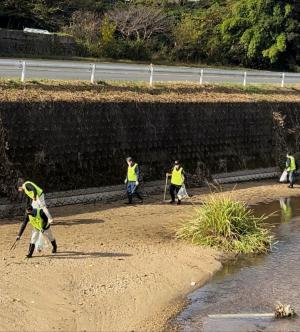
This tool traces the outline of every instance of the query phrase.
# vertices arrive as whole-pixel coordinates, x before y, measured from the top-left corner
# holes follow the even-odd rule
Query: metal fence
[[[191,82],[200,84],[211,83],[224,83],[241,84],[245,86],[249,84],[277,84],[283,87],[287,84],[300,84],[300,74],[264,71],[244,71],[186,67],[143,65],[96,63],[58,61],[26,60],[0,59],[0,77],[5,78],[20,78],[21,82],[25,82],[26,80],[43,79],[70,80],[87,80],[92,83],[109,80],[114,81],[140,81],[149,82],[150,86],[157,82]]]

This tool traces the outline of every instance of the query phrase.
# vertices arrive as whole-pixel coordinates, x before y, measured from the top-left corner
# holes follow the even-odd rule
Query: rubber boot
[[[54,241],[51,241],[52,247],[53,245],[52,253],[56,253],[57,251],[57,245],[56,240],[52,240]]]
[[[128,193],[127,195],[128,197],[128,202],[124,203],[127,204],[132,204],[133,195],[132,197],[132,195]]]
[[[35,248],[35,244],[30,243],[29,248],[28,254],[26,256],[27,258],[31,258],[33,254]]]

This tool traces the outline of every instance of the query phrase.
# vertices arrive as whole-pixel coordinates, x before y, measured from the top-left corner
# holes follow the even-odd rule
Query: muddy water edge
[[[216,274],[205,286],[197,290],[188,296],[189,304],[185,310],[175,319],[173,323],[179,331],[188,332],[200,331],[209,332],[226,331],[230,332],[267,331],[300,331],[300,318],[284,320],[278,320],[258,318],[252,319],[212,319],[207,316],[219,314],[268,313],[272,312],[277,301],[292,304],[298,314],[300,311],[300,198],[294,198],[286,198],[266,204],[260,204],[253,206],[256,215],[274,213],[268,221],[278,241],[270,254],[242,258],[226,263],[221,271]]]

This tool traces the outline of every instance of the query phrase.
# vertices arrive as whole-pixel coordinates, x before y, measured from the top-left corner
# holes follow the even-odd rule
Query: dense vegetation
[[[183,239],[188,240],[194,244],[214,247],[226,251],[245,254],[252,253],[263,253],[270,250],[271,243],[273,238],[269,231],[263,226],[263,221],[267,218],[263,216],[259,217],[255,217],[252,210],[243,203],[236,201],[225,195],[220,197],[211,195],[209,199],[203,203],[201,207],[196,209],[196,213],[193,218],[182,226],[177,233],[177,237]]]
[[[35,27],[73,35],[81,46],[82,55],[152,61],[158,60],[246,66],[254,68],[276,68],[299,69],[300,61],[300,0],[217,0],[179,1],[138,0],[134,1],[84,0],[2,0],[0,4],[0,27],[5,28],[21,29],[25,27]]]

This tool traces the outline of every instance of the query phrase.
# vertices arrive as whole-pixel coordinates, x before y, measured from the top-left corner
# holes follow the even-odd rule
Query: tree
[[[129,40],[146,41],[155,35],[160,34],[167,33],[170,29],[169,19],[162,9],[158,8],[139,5],[138,6],[130,5],[126,8],[116,8],[108,13],[109,17],[111,21],[115,22],[116,26],[116,30],[122,35],[122,37]]]
[[[292,40],[294,40],[291,33],[295,33],[299,24],[292,16],[294,9],[294,1],[262,0],[240,0],[233,4],[228,16],[221,25],[221,29],[223,40],[227,46],[228,56],[241,59],[244,65],[259,67],[267,67],[270,65],[275,65],[280,62],[280,58],[286,54]]]
[[[100,41],[101,35],[100,36],[101,19],[100,15],[94,12],[86,11],[80,11],[82,10],[73,12],[71,19],[70,25],[63,28],[64,32],[71,34],[79,42],[93,55],[97,55],[99,48]]]
[[[226,7],[215,3],[208,8],[198,10],[193,12],[193,14],[184,14],[180,17],[179,22],[175,28],[174,31],[177,53],[177,57],[186,59],[187,60],[211,62],[223,62],[223,54],[222,39],[220,31],[220,26],[226,13]]]
[[[114,54],[115,53],[111,50],[116,48],[116,41],[114,36],[115,34],[116,29],[116,25],[115,23],[110,21],[108,16],[106,15],[105,15],[102,21],[102,23],[100,29],[100,36],[101,54],[105,56],[113,56]]]
[[[177,51],[177,55],[178,59],[185,58],[187,62],[191,56],[192,57],[195,50],[196,50],[200,34],[198,27],[197,17],[187,14],[181,20],[174,30],[175,46]]]
[[[22,29],[26,26],[35,28],[48,29],[55,32],[60,30],[64,26],[68,25],[71,17],[73,13],[79,10],[96,12],[100,14],[109,7],[109,1],[102,0],[98,1],[92,0],[62,0],[58,1],[54,0],[0,0],[0,27],[16,29]]]

